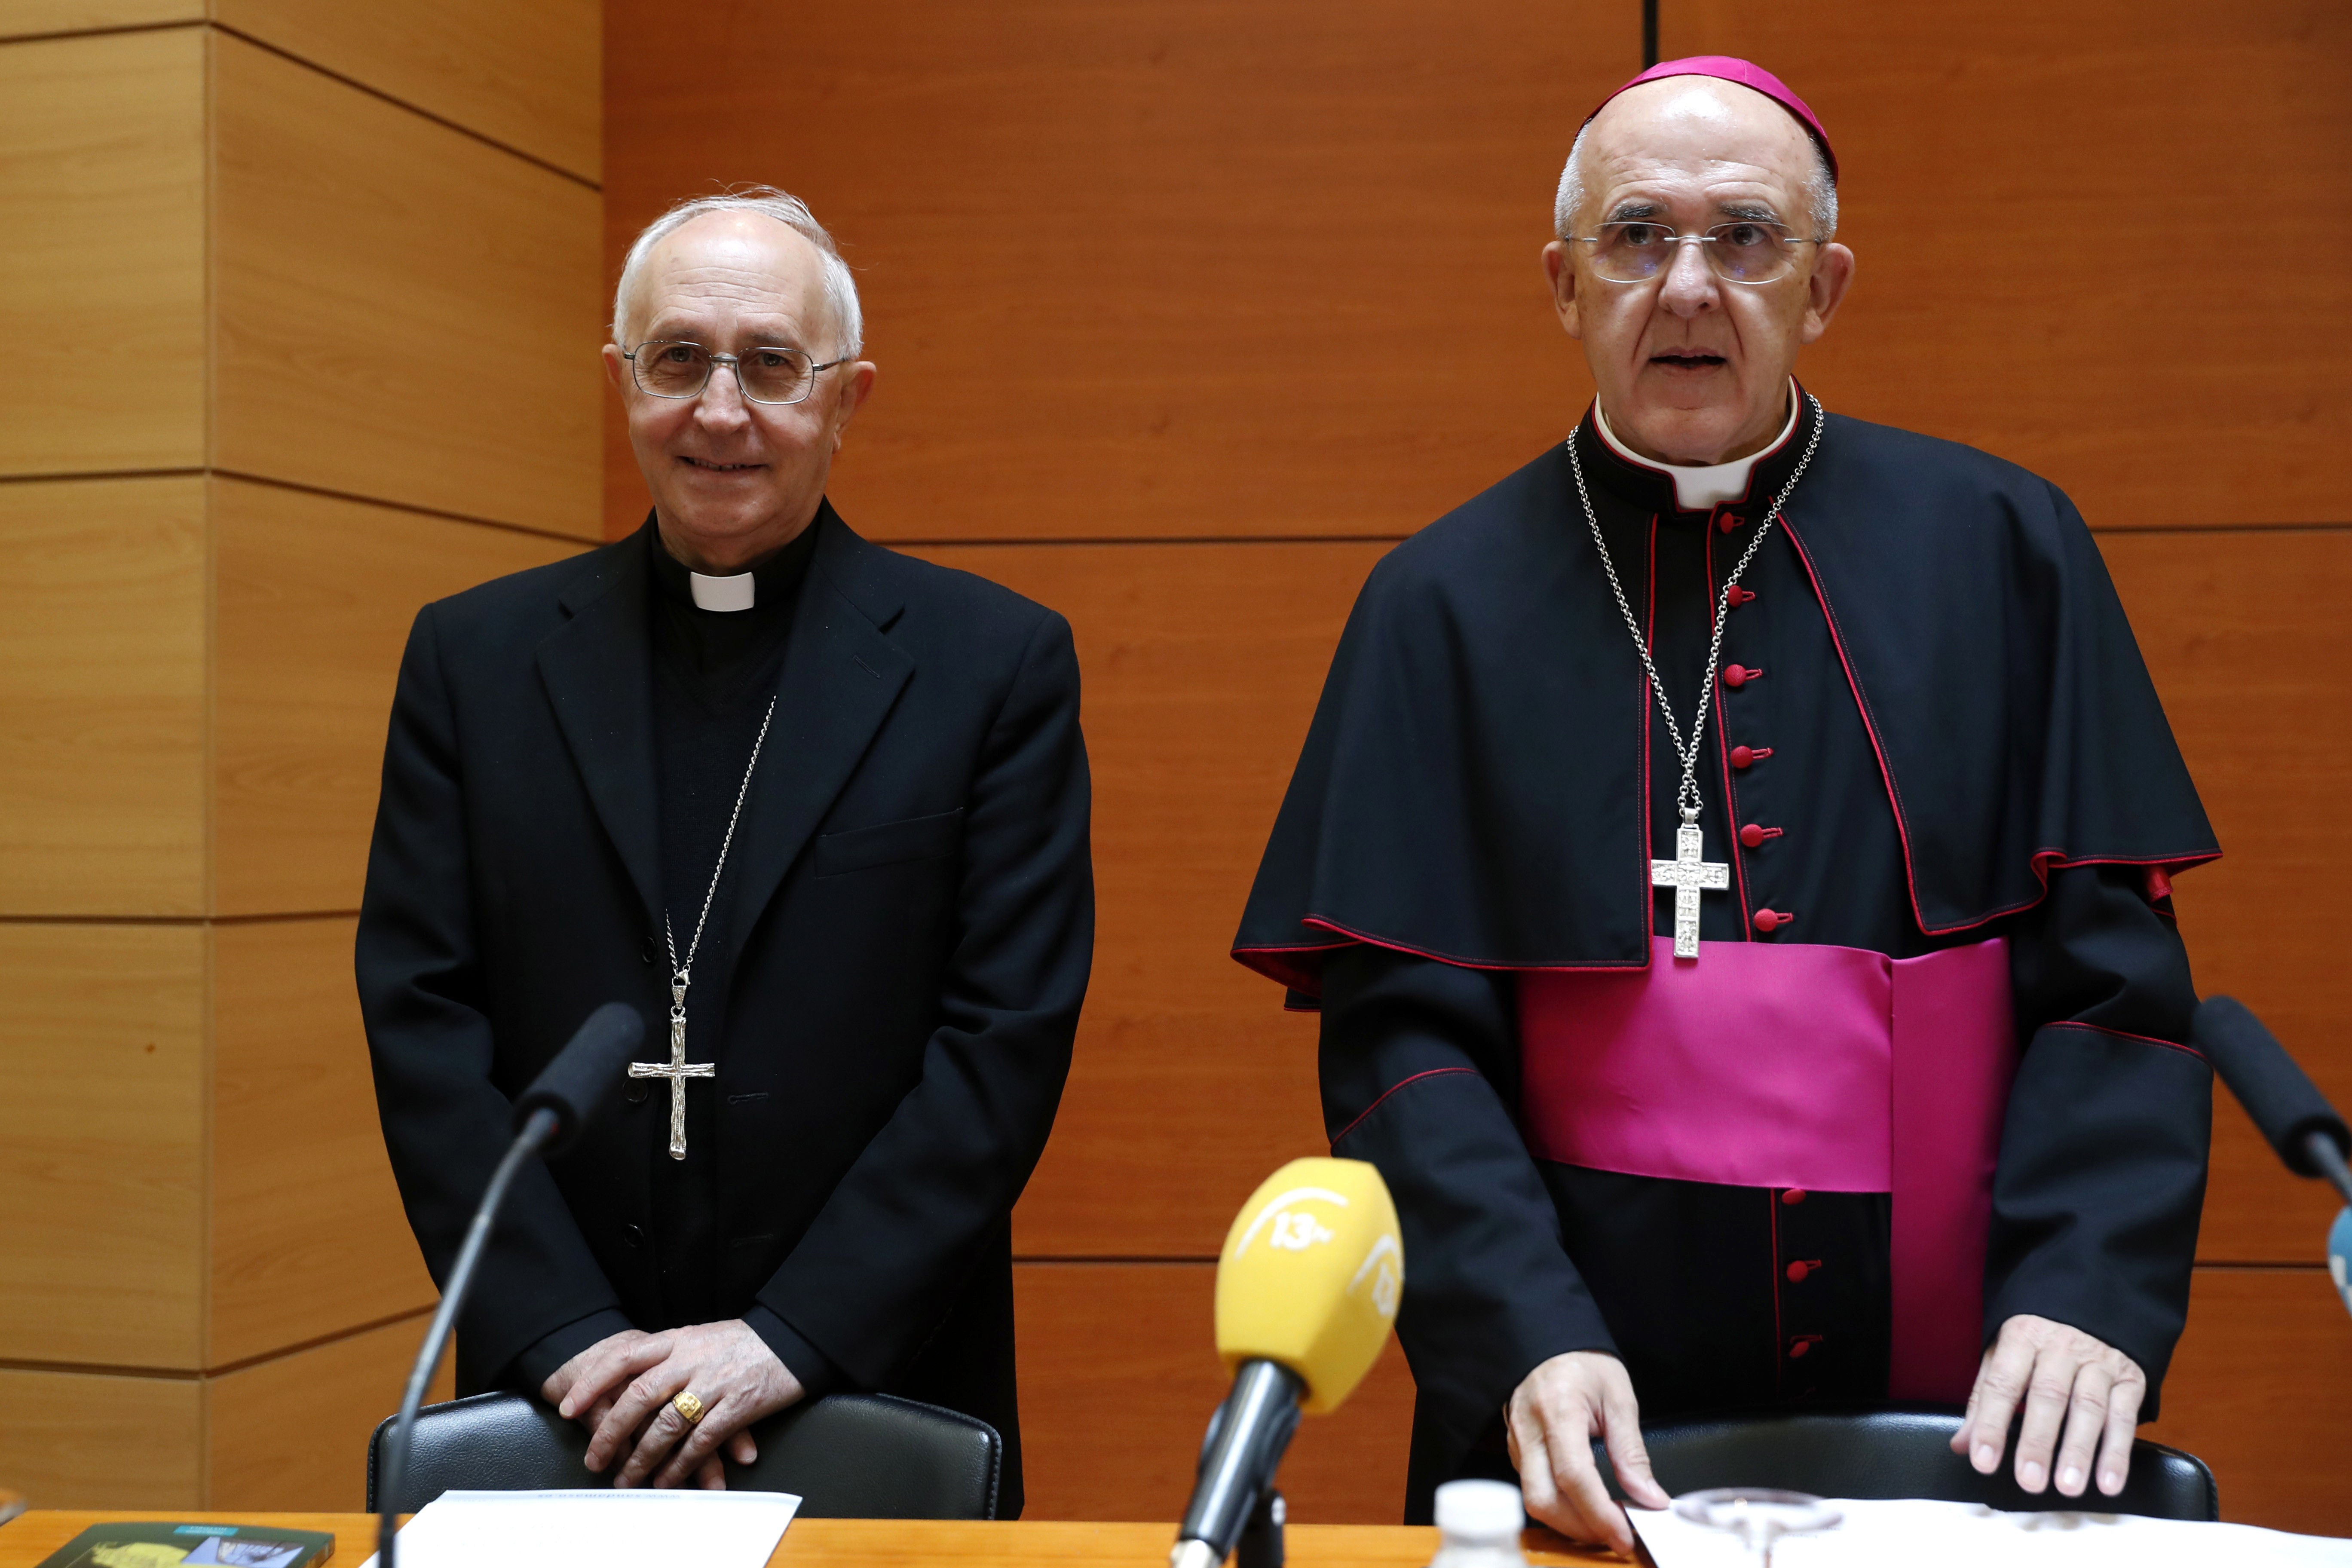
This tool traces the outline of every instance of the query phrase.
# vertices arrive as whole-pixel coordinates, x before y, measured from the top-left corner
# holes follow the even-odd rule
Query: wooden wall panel
[[[203,910],[205,891],[205,534],[203,482],[178,478],[0,483],[0,914],[188,916]]]
[[[1400,532],[1426,521],[1529,459],[1567,431],[1589,395],[1581,360],[1553,319],[1538,264],[1561,159],[1590,102],[1638,66],[1639,12],[1632,4],[1528,10],[1380,0],[1339,7],[1297,0],[1163,0],[1118,6],[877,0],[854,7],[678,7],[651,0],[608,0],[606,58],[631,67],[612,76],[607,106],[607,276],[635,231],[676,198],[724,182],[771,181],[808,198],[858,269],[879,384],[846,448],[835,496],[877,537],[918,539]],[[624,442],[608,440],[610,527],[633,527],[646,505]],[[683,97],[646,87],[681,75],[701,85]]]
[[[420,1314],[205,1381],[208,1488],[204,1505],[214,1510],[358,1511],[365,1503],[365,1457],[370,1435],[380,1421],[395,1412],[428,1319]],[[453,1363],[446,1357],[427,1395],[428,1403],[454,1397]]]
[[[400,659],[414,616],[423,605],[496,576],[562,559],[579,547],[548,538],[226,479],[214,484],[218,608],[213,772],[215,912],[226,915],[357,909],[378,792],[387,720]]]
[[[592,255],[600,206],[595,191],[229,36],[215,37],[215,461],[226,469],[431,510],[593,538],[597,535],[601,287]]]
[[[194,1369],[199,1364],[204,1250],[203,1165],[205,1053],[204,932],[190,926],[0,923],[0,1079],[9,1086],[0,1101],[0,1355],[9,1360]]]
[[[163,1378],[0,1367],[0,1486],[21,1493],[34,1508],[188,1510],[204,1506],[201,1388],[195,1378]]]
[[[205,1361],[208,1367],[234,1363],[433,1303],[435,1293],[404,1217],[384,1151],[352,973],[355,920],[338,918],[226,925],[214,931],[214,1061],[210,1199],[210,1305]]]
[[[9,374],[0,376],[0,475],[191,467],[202,461],[205,434],[204,35],[186,30],[27,42],[0,47],[0,342],[9,345]]]
[[[1213,1264],[1201,1263],[1022,1263],[1015,1269],[1026,1511],[1032,1519],[1169,1520],[1180,1518],[1192,1485],[1202,1436],[1231,1378],[1215,1356],[1213,1326]],[[1402,1517],[1412,1388],[1402,1352],[1392,1342],[1350,1401],[1332,1415],[1305,1417],[1280,1475],[1292,1520],[1303,1522],[1392,1523]]]
[[[217,22],[593,183],[598,178],[601,160],[600,0],[534,0],[529,5],[482,5],[471,0],[409,0],[398,5],[320,5],[313,0],[213,0]]]
[[[1215,1255],[1234,1208],[1284,1159],[1326,1151],[1315,1084],[1313,1020],[1282,1012],[1280,990],[1228,958],[1233,933],[1348,608],[1383,544],[1326,542],[927,548],[925,558],[980,574],[1060,610],[1071,619],[1084,674],[1084,712],[1095,788],[1094,847],[1098,900],[1097,956],[1070,1085],[1045,1161],[1016,1217],[1017,1247],[1027,1255]]]
[[[1662,55],[1745,54],[1780,73],[1822,116],[1841,153],[1843,231],[1860,259],[1852,299],[1802,369],[1830,408],[1981,445],[2059,482],[2101,527],[2347,521],[2335,455],[2352,441],[2352,396],[2336,369],[2352,352],[2352,210],[2307,198],[2352,161],[2352,11],[2333,0],[1970,0],[1928,8],[1672,0],[1662,8]],[[2258,260],[2150,207],[2155,190],[2165,203],[2225,191],[2233,209],[2263,214]]]
[[[205,20],[207,0],[0,0],[0,43],[14,38]]]
[[[2352,1005],[2352,986],[2326,923],[2294,916],[2312,906],[2308,888],[2352,882],[2352,847],[2320,826],[2336,819],[2352,787],[2352,738],[2336,671],[2342,658],[2347,605],[2352,605],[2352,530],[2103,535],[2101,543],[2225,853],[2220,861],[2181,878],[2175,897],[2200,993],[2237,994],[2272,1025],[2338,1104],[2352,1105],[2352,1052],[2344,1042],[2342,1020]],[[2215,1167],[2200,1252],[2209,1259],[2315,1261],[2336,1205],[2322,1186],[2289,1176],[2234,1104],[2217,1090]]]
[[[2200,1268],[2197,1271],[2189,1324],[2167,1382],[2164,1418],[2141,1433],[2202,1457],[2216,1474],[2223,1519],[2306,1533],[2352,1536],[2352,1474],[2343,1462],[2345,1435],[2338,1392],[2352,1384],[2352,1324],[2323,1268]]]

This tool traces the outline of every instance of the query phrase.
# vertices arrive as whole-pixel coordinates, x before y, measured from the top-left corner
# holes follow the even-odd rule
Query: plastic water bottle
[[[1471,1479],[1445,1483],[1435,1489],[1434,1519],[1443,1538],[1430,1568],[1527,1568],[1519,1537],[1526,1520],[1520,1489],[1500,1481]]]

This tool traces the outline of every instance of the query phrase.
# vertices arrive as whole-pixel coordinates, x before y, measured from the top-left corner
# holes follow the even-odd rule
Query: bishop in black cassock
[[[687,203],[646,231],[625,269],[608,353],[656,512],[624,541],[430,605],[417,616],[397,687],[356,957],[384,1132],[411,1223],[438,1279],[508,1137],[509,1102],[598,1005],[630,1001],[653,1022],[620,1110],[560,1159],[520,1174],[457,1334],[460,1390],[509,1386],[542,1394],[594,1429],[589,1458],[629,1484],[720,1483],[722,1453],[748,1460],[751,1421],[836,1389],[894,1392],[981,1416],[1006,1439],[999,1511],[1021,1509],[1008,1215],[1051,1130],[1088,973],[1092,929],[1087,781],[1071,634],[1063,617],[992,584],[868,544],[823,499],[831,456],[869,382],[849,274],[804,206],[775,192]]]
[[[1788,374],[1842,295],[1853,259],[1832,246],[1834,163],[1810,110],[1757,67],[1711,58],[1659,67],[1590,121],[1565,179],[1552,267],[1565,321],[1584,342],[1601,396],[1566,440],[1402,545],[1374,568],[1348,625],[1240,928],[1235,955],[1320,1011],[1322,1100],[1335,1153],[1376,1163],[1398,1198],[1410,1266],[1399,1331],[1419,1384],[1407,1515],[1425,1519],[1433,1486],[1456,1475],[1520,1471],[1533,1509],[1564,1529],[1628,1545],[1583,1456],[1587,1431],[1607,1434],[1621,1473],[1643,1477],[1631,1417],[1822,1402],[1978,1402],[1972,1456],[1990,1470],[2028,1381],[2095,1396],[2108,1413],[2100,1488],[2119,1488],[2134,1415],[2150,1415],[2185,1314],[2209,1144],[2210,1070],[2185,1041],[2194,999],[2168,879],[2218,852],[2093,539],[2055,487],[1982,452],[1824,412]],[[2020,1482],[2084,1491],[2102,1422],[2077,1423],[2053,1458],[2063,1405],[2027,1413]],[[1717,890],[1683,890],[1684,769],[1660,698],[1685,738],[1706,724],[1693,774],[1699,862]],[[1676,956],[1677,905],[1696,901],[1694,956]]]

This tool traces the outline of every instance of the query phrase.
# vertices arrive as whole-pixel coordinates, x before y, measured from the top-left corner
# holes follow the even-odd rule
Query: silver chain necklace
[[[1682,768],[1675,798],[1681,820],[1675,859],[1652,861],[1653,886],[1675,889],[1675,957],[1696,959],[1699,952],[1699,893],[1729,889],[1729,864],[1704,862],[1702,832],[1697,825],[1702,800],[1696,775],[1710,696],[1714,688],[1730,598],[1807,468],[1818,447],[1824,421],[1817,398],[1804,395],[1813,416],[1812,429],[1796,468],[1780,492],[1716,600],[1708,657],[1687,742],[1671,709],[1646,640],[1634,616],[1598,522],[1573,436],[1566,443],[1580,500],[1597,551]]]
[[[690,973],[723,870],[757,762],[772,719],[777,699],[772,695],[748,763],[685,962],[679,962],[668,911],[664,910],[665,942],[671,968],[670,1060],[666,1064],[631,1062],[627,1072],[632,1079],[668,1079],[671,1091],[669,1155],[675,1160],[684,1160],[687,1152],[685,1080],[689,1078],[715,1078],[715,1063],[686,1062],[687,994],[691,983]]]

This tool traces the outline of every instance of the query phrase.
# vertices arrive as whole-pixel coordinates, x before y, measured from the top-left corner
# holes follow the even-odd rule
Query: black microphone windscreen
[[[2352,1131],[2279,1042],[2252,1012],[2233,998],[2215,995],[2200,1004],[2193,1019],[2190,1042],[2206,1057],[2286,1165],[2299,1174],[2315,1177],[2324,1174],[2304,1144],[2312,1131],[2326,1131],[2347,1153],[2352,1153]]]
[[[519,1131],[533,1111],[543,1108],[555,1111],[558,1130],[541,1152],[550,1155],[562,1152],[607,1109],[625,1081],[627,1065],[645,1037],[644,1019],[637,1010],[623,1002],[609,1003],[595,1010],[514,1103],[514,1124]]]

